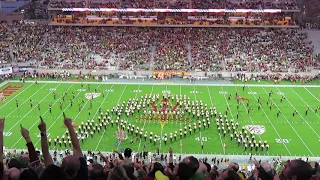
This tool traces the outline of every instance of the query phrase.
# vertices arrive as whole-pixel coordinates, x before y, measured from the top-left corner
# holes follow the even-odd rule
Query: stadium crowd
[[[210,29],[206,28],[138,28],[128,27],[124,28],[110,27],[49,27],[45,25],[14,24],[9,26],[3,25],[1,29],[3,38],[1,42],[2,50],[2,55],[8,63],[13,59],[18,62],[33,62],[40,67],[47,68],[70,69],[109,69],[112,65],[114,69],[125,70],[148,70],[152,69],[161,70],[195,70],[208,72],[225,70],[231,72],[238,71],[261,72],[307,72],[314,67],[318,67],[320,63],[319,56],[313,56],[313,48],[310,42],[306,42],[307,35],[294,29],[247,29],[237,28],[230,31],[223,28]],[[95,60],[96,55],[101,56],[100,61]]]
[[[192,6],[193,8],[204,9],[210,7],[214,7],[217,9],[221,8],[234,9],[243,9],[241,8],[248,9],[287,9],[285,10],[292,9],[298,9],[298,5],[296,1],[292,0],[274,1],[260,1],[256,0],[248,1],[243,2],[234,0],[192,0]]]
[[[7,26],[8,26],[7,23],[1,23],[0,26],[0,59],[1,63],[5,63],[5,62],[9,61],[10,57],[10,47],[9,49],[10,35]]]

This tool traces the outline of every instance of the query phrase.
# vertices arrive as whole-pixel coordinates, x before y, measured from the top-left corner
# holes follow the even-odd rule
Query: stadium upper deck
[[[52,0],[49,5],[49,11],[52,18],[51,25],[69,25],[102,26],[173,26],[184,27],[195,26],[199,27],[210,26],[216,26],[220,27],[231,26],[249,27],[266,26],[279,27],[277,26],[297,27],[296,20],[298,16],[296,13],[300,11],[297,2],[293,0],[266,1],[262,1],[253,0],[245,2],[241,2],[236,0],[216,0],[212,1],[204,0],[197,1],[193,0],[178,0],[174,1],[162,0],[122,0],[118,1],[112,0],[106,0],[102,1],[94,0],[89,0],[85,1],[79,0],[68,0],[64,1],[56,0]]]
[[[256,0],[252,0],[244,2],[237,0],[176,0],[172,1],[168,0],[101,0],[64,0],[52,0],[49,7],[53,10],[53,8],[145,8],[149,9],[154,8],[179,9],[225,9],[223,8],[230,9],[271,9],[294,10],[299,10],[298,5],[296,0],[277,0],[279,1],[267,0],[262,1]]]
[[[50,16],[52,17],[51,25],[74,25],[97,26],[151,26],[190,27],[226,27],[230,26],[247,27],[291,27],[298,28],[296,21],[297,17],[294,13],[281,13],[247,12],[249,13],[241,12],[229,12],[211,13],[207,12],[189,13],[184,13],[176,12],[172,13],[150,12],[123,12],[121,13],[115,12],[63,12],[59,11]]]

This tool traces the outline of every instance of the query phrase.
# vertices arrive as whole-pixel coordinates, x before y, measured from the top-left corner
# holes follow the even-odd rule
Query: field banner
[[[12,72],[12,67],[8,67],[10,68],[1,68],[0,71],[0,75],[11,74]]]
[[[16,67],[12,67],[12,72],[15,73],[24,72],[28,70],[31,70],[35,67],[31,66],[14,66]]]
[[[20,72],[20,68],[18,67],[12,67],[12,72],[15,73],[19,73]]]
[[[184,71],[153,71],[152,74],[154,76],[159,76],[157,75],[165,76],[169,76],[173,75],[178,76],[183,76],[181,77],[186,76],[188,76],[188,72]]]

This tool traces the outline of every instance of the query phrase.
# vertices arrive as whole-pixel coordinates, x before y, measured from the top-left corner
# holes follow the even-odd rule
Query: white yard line
[[[160,143],[159,147],[161,153],[162,138],[163,134],[163,128],[161,125],[160,139],[160,142],[159,145]],[[166,94],[168,91],[167,85],[166,84]]]
[[[195,102],[197,100],[196,95],[196,90],[194,85],[192,85],[194,89],[193,95],[194,93]]]
[[[214,106],[212,100],[211,93],[209,89],[209,86],[207,86],[207,88],[210,100],[211,104],[212,109]],[[218,132],[221,144],[222,151],[223,150],[224,150],[223,146],[223,142],[221,136],[222,135]],[[231,114],[232,116],[232,112],[230,112]],[[215,122],[215,121],[216,120],[212,121]],[[213,122],[212,124],[214,124]]]
[[[39,92],[42,88],[46,86],[48,84],[46,84],[40,88],[28,98],[25,98],[27,99],[20,104],[19,103],[19,107],[28,101],[29,101],[29,99]],[[18,109],[14,109],[12,112],[7,115],[8,116],[9,116],[17,110]],[[43,100],[40,100],[41,103],[44,99],[41,99]]]
[[[14,99],[16,99],[16,97],[17,97],[22,93],[31,87],[33,84],[29,85],[28,87],[24,88],[22,86],[23,90],[17,94],[8,101],[6,101],[6,103],[1,106],[0,109],[1,109]],[[46,83],[43,87],[47,85]],[[41,87],[40,89],[42,89]]]
[[[27,113],[18,121],[8,130],[7,131],[9,132],[18,124],[31,112],[32,112],[33,109],[37,107],[38,106],[34,106],[30,111],[27,112],[29,113]],[[43,100],[48,96],[51,94],[49,92],[43,99]],[[31,97],[30,96],[28,100],[27,98],[25,102],[27,101],[32,97],[34,96],[32,96]],[[9,115],[13,113],[15,111],[12,111]],[[56,88],[61,85],[59,83],[58,86]],[[40,88],[37,92],[42,89]],[[35,95],[35,94],[36,93],[32,94]],[[42,102],[41,100],[40,102]]]
[[[183,142],[181,137],[180,139],[180,151],[181,155],[183,151],[182,149],[183,147],[183,143],[182,145]],[[179,124],[180,128],[181,129],[182,129],[182,125],[181,120]],[[180,95],[182,95],[182,91],[181,86],[179,86],[180,88]]]
[[[0,89],[3,85],[4,86],[9,82],[7,81],[2,81],[4,82],[0,83]]]
[[[247,114],[248,113],[248,110],[246,106],[242,100],[241,102],[244,108],[245,108]],[[254,121],[252,119],[250,114],[248,114],[248,116],[252,124],[255,125]],[[263,141],[260,135],[258,135],[261,141],[263,142]],[[234,87],[237,92],[237,88],[236,87]],[[222,88],[222,87],[221,87]],[[223,89],[222,89],[223,90]],[[226,99],[226,98],[225,98]],[[230,110],[231,111],[231,110]],[[267,153],[268,153],[268,152]]]
[[[117,104],[119,104],[124,93],[127,86],[128,85],[126,85],[123,91],[120,96],[118,101]],[[119,146],[120,148],[121,142],[121,141],[120,141],[116,149],[118,150]],[[140,84],[136,93],[136,97],[139,91],[140,86]],[[118,122],[118,128],[120,126],[120,122]]]
[[[201,130],[200,133],[200,144],[202,153],[203,155],[203,151],[201,141],[202,143],[202,139]]]
[[[59,116],[55,118],[54,122],[48,127],[50,128],[47,128],[47,133],[49,131],[56,122],[58,122],[58,120],[62,115],[62,114],[61,112]],[[76,98],[80,95],[81,91],[79,91],[75,97]],[[70,103],[67,107],[66,106],[62,112],[64,112],[70,105]],[[40,142],[40,138],[34,145],[35,146]],[[69,86],[68,90],[70,88]],[[85,103],[86,104],[88,101]],[[73,87],[73,84],[72,85]]]
[[[100,145],[101,142],[103,137],[104,137],[106,130],[107,129],[104,129],[103,134],[102,134],[100,139],[99,140],[97,145],[95,149],[95,152],[97,150],[99,145]],[[110,93],[110,91],[108,91],[108,92],[105,96],[102,102],[103,103],[100,103],[98,110],[99,110],[107,98],[107,97]],[[93,117],[93,119],[94,121],[97,114],[99,111],[96,111],[96,112]],[[112,89],[114,85],[113,83],[113,85],[108,89]]]
[[[269,122],[280,139],[282,139],[280,135],[274,126],[272,122],[265,111],[264,110],[263,106],[261,109],[263,111]],[[282,143],[288,152],[290,156],[292,155],[288,148],[284,142],[282,142]],[[258,99],[256,97],[253,93],[253,95],[256,101]],[[248,87],[250,90],[252,92],[251,88],[249,87]]]
[[[137,85],[135,84],[142,85],[156,85],[161,86],[166,85],[160,81],[157,83],[148,83],[144,82],[141,80],[142,81],[122,82],[118,81],[98,82],[81,82],[61,81],[37,81],[39,83],[66,83],[64,84],[72,83],[79,84],[83,83],[88,84],[115,84],[133,85],[131,84]],[[316,88],[320,87],[320,85],[285,85],[265,84],[246,84],[246,87],[250,86],[251,87],[307,87]],[[218,86],[218,87],[222,86],[231,87],[236,86],[243,87],[243,84],[223,84],[219,83],[215,84],[215,83],[210,84],[202,83],[204,84],[200,83],[196,85],[199,86]],[[173,86],[191,86],[195,84],[187,83],[173,83],[168,85]],[[17,80],[11,80],[7,82],[20,82]],[[34,83],[35,81],[25,81],[28,82],[32,82]]]
[[[227,103],[230,110],[230,113],[233,119],[235,120],[233,115],[231,111],[231,109],[228,103],[228,101],[225,96],[225,95],[224,93],[224,97]],[[250,114],[248,114],[248,116],[252,124],[255,125],[254,121],[252,119]],[[242,104],[246,110],[246,114],[248,111],[248,110],[246,106],[243,101],[242,102],[241,100]],[[260,140],[260,141],[264,142],[263,141],[260,135],[258,135],[258,136]],[[221,85],[222,92],[223,91],[224,91],[222,87]],[[236,91],[238,90],[236,89],[238,88],[234,87]],[[268,156],[269,154],[269,152],[267,151]]]
[[[137,152],[139,152],[141,144],[142,139],[140,137],[140,139]],[[145,119],[143,126],[142,130],[143,128],[145,130],[146,121]],[[152,89],[150,94],[152,94],[154,89],[154,85],[153,84]],[[161,150],[161,149],[160,148],[160,150]]]
[[[317,136],[319,140],[320,136],[319,135],[306,120],[301,114],[302,113],[298,113],[299,116],[302,117],[302,118],[305,122]],[[298,94],[291,88],[292,91],[306,104],[311,110],[313,113],[313,109],[303,100],[299,94]],[[296,110],[297,110],[289,100],[286,96],[286,98],[287,102]],[[315,113],[318,118],[320,118],[318,114]],[[277,88],[279,92],[281,91]]]
[[[305,87],[304,88],[307,92],[308,90],[308,94],[309,93],[316,99],[317,99],[318,102],[320,102],[320,100],[311,92]]]
[[[35,125],[39,123],[39,121],[35,121],[33,125],[29,128],[28,129],[30,132],[31,130]],[[15,143],[12,147],[13,149],[14,147],[14,146],[24,137],[20,137]],[[59,102],[59,100],[63,97],[59,96],[61,97],[57,99],[52,105],[52,106],[58,102]],[[42,117],[50,110],[48,109],[43,113],[45,114],[41,115]],[[72,84],[73,85],[69,86],[67,90],[68,90],[74,85]],[[34,145],[35,147],[36,145],[39,141]]]
[[[203,142],[202,141],[201,130],[200,132],[200,142],[199,140],[200,144],[200,148]],[[197,99],[196,95],[196,91],[195,86],[193,86],[194,88],[195,101]],[[223,147],[222,142],[221,136],[219,132],[219,135],[222,147]],[[211,100],[211,97],[210,93],[209,92],[210,100]],[[212,101],[211,101],[211,105],[212,105]],[[203,154],[203,149],[202,152]],[[209,90],[209,89],[208,88],[208,90]]]
[[[86,105],[89,101],[88,99],[82,107],[80,111],[75,118],[72,119],[74,123],[78,117]],[[64,113],[60,113],[60,114],[56,119],[52,125],[48,128],[47,127],[47,131],[51,129],[53,126],[63,114]],[[81,91],[75,96],[78,97],[80,95]],[[35,145],[39,143],[40,141],[39,139]],[[66,110],[70,105],[70,104],[65,108]],[[101,84],[99,84],[99,85],[96,89],[100,87]],[[63,136],[64,133],[60,136],[59,137]],[[64,112],[63,110],[62,112]]]
[[[314,156],[312,152],[309,148],[305,143],[297,132],[289,121],[282,112],[281,115],[283,115],[283,116],[286,120],[287,122],[299,138],[301,141],[305,146],[311,154],[313,156]],[[277,108],[279,111],[280,109],[279,108],[272,98],[270,98],[274,104]],[[263,86],[262,88],[265,92],[268,96],[268,93],[264,88]]]

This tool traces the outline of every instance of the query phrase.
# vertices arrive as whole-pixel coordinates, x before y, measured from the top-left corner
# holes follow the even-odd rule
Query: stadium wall
[[[128,75],[133,76],[134,73],[136,73],[136,76],[144,76],[151,75],[153,71],[129,71],[109,70],[83,70],[57,69],[43,69],[35,68],[37,69],[33,69],[40,73],[48,73],[66,71],[72,74],[79,74],[80,72],[83,74],[101,75],[114,74],[124,75]],[[252,74],[257,75],[264,75],[267,73],[265,72],[245,72],[241,71],[239,72],[207,72],[207,76],[213,75],[223,77],[230,77],[235,75],[239,73],[246,74],[247,77],[251,76]],[[269,73],[272,74],[292,74],[309,75],[314,76],[320,73],[320,71],[318,70],[313,70],[310,72],[290,73],[291,72],[279,73]],[[188,74],[193,76],[194,77],[203,77],[205,76],[205,72],[188,72]]]
[[[48,24],[54,26],[96,26],[94,27],[101,26],[107,26],[116,27],[114,26],[121,27],[161,27],[165,28],[170,27],[184,27],[182,28],[190,27],[199,28],[206,27],[204,28],[215,27],[223,27],[242,28],[299,28],[299,26],[297,25],[286,25],[288,26],[283,25],[279,26],[281,25],[221,25],[217,24],[213,25],[194,25],[190,24],[182,25],[178,24],[174,25],[164,24],[88,24],[90,23],[85,24],[63,23],[52,23],[52,22]]]
[[[20,21],[24,19],[24,15],[20,13],[10,13],[12,14],[0,12],[0,21],[4,21],[10,23],[12,23],[12,21]]]

